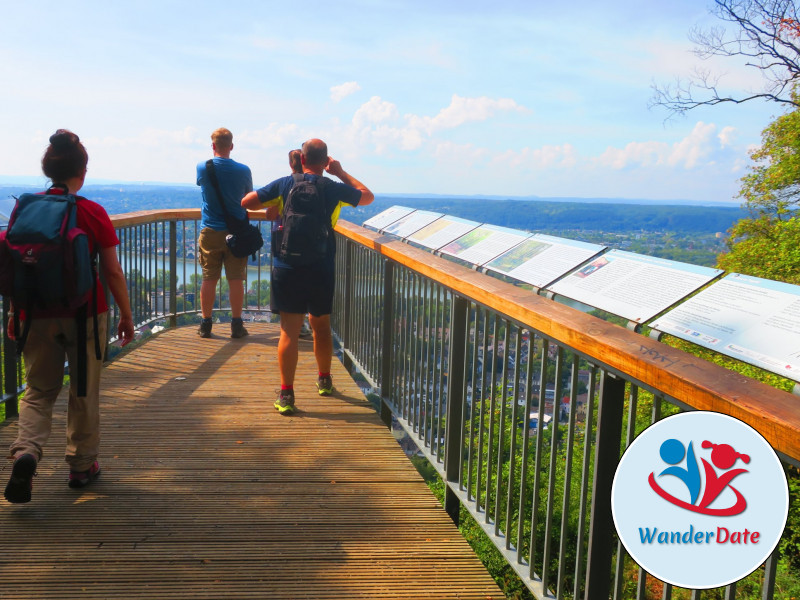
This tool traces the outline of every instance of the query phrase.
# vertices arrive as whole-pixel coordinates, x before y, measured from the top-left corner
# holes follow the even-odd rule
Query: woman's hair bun
[[[50,144],[55,148],[59,148],[68,147],[79,143],[79,137],[74,133],[65,129],[58,129],[49,139]]]

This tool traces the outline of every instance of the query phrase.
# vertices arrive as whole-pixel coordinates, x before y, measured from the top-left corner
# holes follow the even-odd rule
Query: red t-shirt
[[[100,204],[77,195],[77,211],[76,216],[77,226],[86,232],[89,240],[90,248],[92,252],[98,251],[103,248],[114,247],[120,243],[112,223],[105,209]],[[34,312],[34,317],[67,317],[75,315],[75,311],[61,308],[44,310],[37,308]],[[108,306],[103,288],[98,275],[95,285],[97,289],[97,310],[98,314],[108,311]],[[51,188],[43,193],[50,194],[62,194],[66,192],[63,188]]]

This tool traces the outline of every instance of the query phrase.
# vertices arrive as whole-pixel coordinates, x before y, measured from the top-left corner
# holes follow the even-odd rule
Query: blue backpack
[[[77,224],[77,198],[70,194],[37,194],[25,193],[20,195],[11,214],[7,229],[0,233],[0,294],[13,300],[15,306],[26,312],[24,328],[20,336],[18,316],[15,311],[15,331],[17,335],[17,351],[21,353],[26,342],[35,310],[61,308],[76,310],[78,339],[86,339],[86,322],[90,301],[95,322],[95,355],[100,359],[100,346],[97,325],[96,253],[91,251],[88,236]],[[78,369],[79,395],[85,395],[85,352],[78,352],[79,362]]]

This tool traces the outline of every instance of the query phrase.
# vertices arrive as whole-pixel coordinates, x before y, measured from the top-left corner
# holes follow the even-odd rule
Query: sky
[[[32,0],[28,2],[0,0],[0,125],[7,138],[0,151],[0,183],[41,181],[40,161],[50,135],[58,128],[72,129],[86,145],[90,158],[87,182],[159,182],[195,185],[197,163],[211,157],[211,131],[226,126],[235,135],[232,158],[251,167],[256,188],[288,173],[287,152],[313,136],[327,141],[330,155],[376,194],[435,194],[693,200],[704,203],[733,202],[763,129],[783,111],[778,105],[761,102],[700,108],[673,119],[664,109],[649,107],[653,86],[689,76],[698,65],[724,75],[723,89],[761,90],[760,74],[734,61],[701,64],[687,35],[692,28],[723,25],[709,13],[712,0],[608,0],[575,0],[565,4],[541,0],[435,0],[339,0],[329,3],[298,3],[270,0],[122,2]]]

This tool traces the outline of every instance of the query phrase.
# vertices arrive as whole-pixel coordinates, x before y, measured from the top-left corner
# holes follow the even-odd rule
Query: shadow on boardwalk
[[[37,474],[30,505],[10,505],[0,498],[0,532],[4,550],[0,565],[0,599],[145,598],[255,598],[454,598],[497,599],[503,596],[341,364],[334,362],[335,396],[321,399],[316,393],[316,369],[310,342],[302,342],[296,389],[298,414],[282,418],[272,406],[279,383],[276,354],[278,325],[248,324],[251,336],[233,341],[217,331],[212,339],[199,339],[192,327],[167,330],[109,364],[103,379],[101,479],[85,490],[68,489],[62,453],[66,402],[63,393],[56,407],[53,432]],[[15,421],[0,425],[0,445],[7,448],[16,433]],[[8,460],[0,474],[4,485],[12,464]]]

